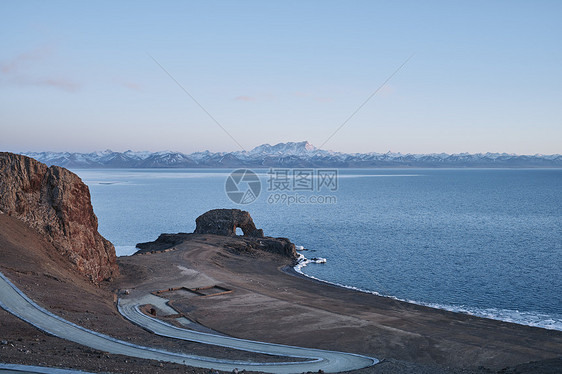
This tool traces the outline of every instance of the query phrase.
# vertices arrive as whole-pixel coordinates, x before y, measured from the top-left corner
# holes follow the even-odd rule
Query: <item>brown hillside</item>
[[[64,168],[53,166],[49,167],[31,158],[6,152],[0,152],[0,212],[22,220],[49,240],[61,255],[67,258],[79,272],[95,283],[113,278],[119,274],[114,246],[99,234],[97,218],[93,211],[88,188],[77,175]]]

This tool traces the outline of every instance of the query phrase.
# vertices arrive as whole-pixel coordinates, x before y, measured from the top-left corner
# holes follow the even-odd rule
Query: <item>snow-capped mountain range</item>
[[[249,151],[223,152],[213,152],[207,151],[188,154],[170,151],[150,152],[115,152],[110,150],[88,153],[50,152],[28,152],[23,154],[36,159],[48,165],[55,165],[71,168],[215,168],[250,167],[258,168],[277,167],[322,167],[345,168],[426,167],[471,167],[494,168],[516,168],[529,167],[562,168],[562,155],[521,155],[501,153],[420,154],[384,153],[343,153],[318,149],[308,142],[296,142],[280,143],[275,145],[263,144]]]

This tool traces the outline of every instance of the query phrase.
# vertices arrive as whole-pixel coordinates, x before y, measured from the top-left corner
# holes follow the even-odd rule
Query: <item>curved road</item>
[[[23,365],[15,364],[6,364],[0,363],[0,373],[5,374],[94,374],[88,372],[55,368],[34,366]]]
[[[249,341],[180,329],[144,315],[139,311],[137,302],[120,302],[119,309],[130,320],[160,335],[249,351],[312,359],[312,361],[296,362],[261,363],[226,360],[171,352],[133,344],[87,329],[65,320],[37,305],[22,292],[0,272],[0,307],[38,328],[57,337],[72,341],[98,350],[135,357],[178,363],[196,367],[209,368],[231,372],[234,368],[273,373],[298,373],[322,370],[326,372],[338,372],[359,369],[378,363],[377,359],[352,354],[295,347]]]

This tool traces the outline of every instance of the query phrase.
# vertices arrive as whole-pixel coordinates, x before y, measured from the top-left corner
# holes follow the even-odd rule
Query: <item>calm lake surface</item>
[[[331,282],[431,306],[562,331],[562,170],[406,169],[339,169],[337,179],[337,190],[324,189],[320,191],[273,190],[266,170],[255,170],[261,181],[261,193],[254,203],[243,205],[234,204],[225,193],[225,183],[232,170],[164,169],[73,170],[89,185],[100,232],[116,246],[119,255],[132,254],[136,243],[153,240],[161,233],[192,232],[195,228],[195,218],[208,210],[218,208],[239,208],[250,212],[257,227],[263,228],[266,235],[287,237],[308,249],[304,256],[327,258],[326,264],[311,264],[301,269],[305,274]],[[287,203],[282,194],[303,196],[308,200],[311,196],[330,201],[322,204]]]

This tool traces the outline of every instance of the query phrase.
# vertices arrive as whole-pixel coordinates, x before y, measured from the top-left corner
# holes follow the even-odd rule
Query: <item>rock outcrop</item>
[[[91,203],[89,189],[78,176],[66,169],[55,166],[49,167],[31,158],[6,152],[0,152],[0,212],[20,219],[46,237],[55,247],[62,256],[66,257],[79,272],[95,283],[113,278],[119,274],[114,246],[97,232],[98,222]]]
[[[196,228],[194,233],[199,234],[210,234],[226,236],[232,236],[236,235],[236,228],[241,228],[244,236],[255,237],[259,238],[264,237],[263,230],[257,229],[249,213],[238,209],[215,209],[207,212],[200,216],[196,220]]]
[[[264,251],[279,254],[294,259],[298,257],[295,246],[288,238],[281,238],[265,237],[262,229],[257,229],[249,213],[238,209],[214,209],[203,214],[196,219],[196,228],[193,234],[209,234],[233,237],[236,236],[236,228],[242,228],[243,235],[235,244],[229,243],[227,247],[238,252],[242,252],[251,249]]]
[[[267,252],[276,254],[296,260],[298,257],[294,244],[289,239],[280,237],[279,238],[267,237],[262,238],[240,237],[240,240],[227,243],[226,242],[224,247],[236,253],[245,253],[254,250]]]
[[[170,234],[164,233],[159,235],[159,236],[156,240],[151,242],[137,243],[136,248],[140,249],[134,254],[140,254],[144,253],[164,251],[184,242],[189,239],[194,234],[184,233]]]

